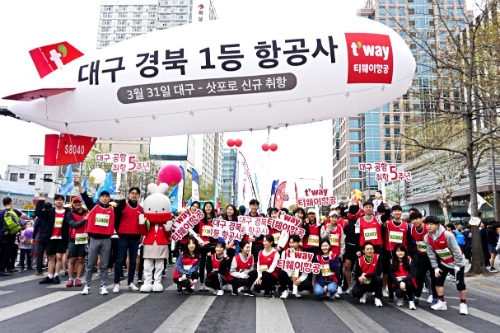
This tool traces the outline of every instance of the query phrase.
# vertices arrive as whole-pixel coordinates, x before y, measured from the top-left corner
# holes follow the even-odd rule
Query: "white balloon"
[[[45,99],[36,94],[31,101],[17,103],[8,109],[21,118],[61,132],[94,137],[145,137],[263,129],[287,126],[349,116],[371,110],[403,96],[411,85],[415,70],[415,61],[408,46],[398,33],[383,24],[360,17],[338,18],[319,10],[316,16],[293,17],[281,16],[272,22],[236,22],[220,20],[171,28],[135,37],[95,52],[91,50],[79,50],[86,54],[36,82],[26,83],[26,89],[55,88],[77,88]],[[122,58],[121,69],[114,72],[108,70],[120,68],[118,58]],[[172,52],[167,59],[167,49]]]
[[[95,168],[97,169],[93,169],[90,174],[90,177],[94,179],[94,183],[96,184],[100,184],[104,181],[106,177],[106,173],[103,169],[99,168]]]

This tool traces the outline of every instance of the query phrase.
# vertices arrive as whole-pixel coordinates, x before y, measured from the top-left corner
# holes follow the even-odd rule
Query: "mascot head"
[[[158,185],[150,183],[147,188],[150,194],[145,200],[143,205],[144,215],[147,220],[152,224],[163,224],[171,220],[172,216],[171,211],[171,204],[169,198],[164,194],[168,191],[168,186],[165,182]]]
[[[362,199],[362,192],[360,190],[354,189],[353,191],[352,189],[351,196],[352,194],[352,199],[355,200],[361,201]]]

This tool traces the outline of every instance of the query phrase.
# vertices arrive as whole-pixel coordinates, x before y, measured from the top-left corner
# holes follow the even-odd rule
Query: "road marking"
[[[13,292],[15,291],[0,291],[0,295],[8,294]]]
[[[44,332],[60,333],[58,332],[64,333],[70,331],[87,332],[102,324],[114,316],[148,296],[148,294],[124,294],[83,313]]]
[[[66,287],[66,282],[68,281],[66,281],[59,284],[52,285],[45,288],[56,289],[76,290],[83,290],[83,289],[85,285],[85,281],[82,281],[82,286],[80,287]],[[108,291],[114,287],[114,283],[113,283],[105,287],[109,290]],[[99,283],[99,287],[95,286],[93,288],[91,284],[91,287],[93,289],[100,289],[100,280]],[[126,290],[122,288],[121,287],[120,291]]]
[[[446,299],[455,299],[459,300],[460,299],[459,297],[447,296],[446,295]],[[475,300],[477,299],[471,298],[469,298],[467,297],[468,302],[470,300]]]
[[[153,332],[158,333],[176,333],[180,332],[187,333],[191,333],[195,332],[203,318],[211,306],[216,297],[210,296],[190,296]],[[196,312],[192,310],[196,308]]]
[[[365,333],[368,327],[370,332],[377,333],[389,333],[389,332],[358,309],[346,301],[323,301],[354,333]]]
[[[176,290],[177,288],[177,286],[174,282],[173,284],[166,288],[165,290]]]
[[[494,324],[500,326],[500,319],[499,317],[489,313],[476,309],[477,308],[468,307],[469,316],[470,315],[476,317]],[[459,310],[459,306],[452,306],[450,307]]]
[[[282,299],[266,299],[262,297],[256,297],[256,332],[266,332],[270,333],[277,332],[275,333],[284,332],[295,332]]]
[[[57,292],[37,298],[0,309],[0,322],[32,311],[48,305],[54,303],[58,302],[65,299],[73,296],[80,293],[75,291],[76,292]]]
[[[24,277],[5,280],[0,281],[0,287],[3,287],[20,283],[22,283],[34,280],[42,280],[44,277],[34,275],[30,275]]]
[[[475,286],[480,287],[481,287],[492,290],[499,292],[500,292],[500,288],[491,286],[489,285],[484,284],[478,281],[472,281],[467,283]]]
[[[441,332],[446,333],[473,333],[473,332],[442,318],[427,311],[425,311],[419,308],[415,310],[410,310],[406,307],[398,307],[394,304],[388,303],[392,306],[396,308],[410,316],[420,321],[425,324],[430,326]]]

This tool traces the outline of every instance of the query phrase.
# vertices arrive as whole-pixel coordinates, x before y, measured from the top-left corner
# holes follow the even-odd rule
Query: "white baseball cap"
[[[334,210],[329,213],[329,217],[334,216],[332,215],[337,215],[338,217],[338,213]]]
[[[335,209],[340,207],[340,205],[338,204],[334,204],[336,205],[331,206],[331,209]]]

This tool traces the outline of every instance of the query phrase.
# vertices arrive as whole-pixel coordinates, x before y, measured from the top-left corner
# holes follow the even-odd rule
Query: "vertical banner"
[[[64,180],[60,190],[59,193],[60,194],[66,197],[71,191],[74,187],[73,177],[72,168],[71,164],[67,166],[67,168]]]
[[[198,173],[193,167],[192,169],[192,201],[199,201],[199,178]]]
[[[256,192],[248,166],[245,158],[241,151],[239,153],[241,154],[242,158],[242,163],[244,168],[244,172],[248,180],[251,185],[252,194],[252,198],[257,199],[257,195]]]
[[[247,179],[245,178],[243,179],[242,194],[242,201],[240,201],[244,204],[246,202],[245,200],[246,184]]]
[[[232,186],[231,193],[231,204],[234,205],[235,205],[235,197],[236,181],[236,177],[237,161],[237,154],[235,157],[235,160],[233,172]]]
[[[295,182],[295,187],[296,203],[296,208],[300,207],[299,206],[298,202],[299,198],[298,197],[298,192],[297,185]]]
[[[269,201],[268,208],[275,207],[273,206],[274,202],[274,196],[276,195],[276,191],[279,183],[279,180],[273,180],[272,185],[271,191],[271,195]]]
[[[261,200],[258,186],[258,182],[256,173],[254,173],[255,183],[256,189],[257,199],[259,202],[260,203],[259,208],[260,213],[262,213],[262,204]]]
[[[282,182],[278,187],[276,191],[275,198],[274,207],[281,209],[283,208],[283,204],[286,186],[287,181],[283,182]]]
[[[178,205],[178,199],[179,185],[181,184],[179,184],[175,186],[175,187],[170,193],[168,196],[168,197],[171,202],[171,212],[175,212],[178,211],[179,206]]]
[[[177,209],[182,209],[183,207],[183,200],[185,181],[184,182],[185,173],[184,168],[181,166],[179,166],[180,169],[182,173],[182,177],[181,180],[177,186],[178,186],[177,203]]]
[[[219,194],[218,183],[218,179],[216,178],[214,179],[215,183],[214,198],[215,205],[215,209],[218,215],[220,212],[220,205]]]

